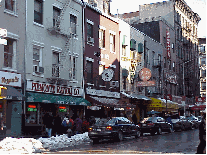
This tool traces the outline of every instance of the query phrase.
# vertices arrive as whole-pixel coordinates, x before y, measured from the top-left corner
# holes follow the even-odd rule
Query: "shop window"
[[[38,109],[37,111],[37,105],[35,104],[27,104],[26,115],[26,123],[29,124],[39,124],[38,117],[37,118],[38,112],[37,114]]]

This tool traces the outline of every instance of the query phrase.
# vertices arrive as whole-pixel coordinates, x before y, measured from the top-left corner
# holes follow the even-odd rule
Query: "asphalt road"
[[[156,135],[152,136],[149,134],[145,134],[136,140],[135,137],[128,137],[121,142],[115,142],[111,140],[103,140],[96,144],[92,144],[94,143],[92,141],[88,141],[83,144],[72,147],[69,147],[62,149],[57,150],[53,152],[46,152],[44,153],[53,154],[86,154],[84,153],[93,154],[106,154],[110,153],[123,154],[121,153],[128,154],[135,154],[139,153],[156,154],[164,153],[164,154],[168,153],[185,154],[195,154],[199,143],[199,130],[197,129],[192,129],[194,130],[181,131],[170,133],[165,133],[165,132],[161,135]]]

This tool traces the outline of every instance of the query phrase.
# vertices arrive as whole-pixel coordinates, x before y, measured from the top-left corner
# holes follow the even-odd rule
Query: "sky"
[[[162,2],[162,0],[112,0],[111,5],[111,13],[113,14],[117,14],[117,8],[119,14],[131,12],[139,11],[139,5],[154,3],[158,2]],[[199,38],[204,37],[206,37],[206,0],[185,0],[185,1],[194,12],[198,14],[201,18],[201,20],[198,25],[198,36]]]

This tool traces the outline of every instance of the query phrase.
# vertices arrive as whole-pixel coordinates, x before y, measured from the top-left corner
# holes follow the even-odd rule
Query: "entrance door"
[[[8,104],[11,105],[12,110],[11,113],[11,135],[21,135],[21,129],[22,121],[21,117],[22,111],[22,106],[21,102],[12,102]],[[8,116],[8,113],[7,114]]]

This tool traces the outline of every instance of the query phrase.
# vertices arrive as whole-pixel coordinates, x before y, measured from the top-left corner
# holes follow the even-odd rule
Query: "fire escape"
[[[67,85],[68,81],[69,80],[61,79],[60,76],[60,70],[65,67],[68,67],[70,72],[69,74],[71,75],[73,71],[71,63],[69,66],[65,66],[64,63],[68,60],[72,63],[72,56],[70,56],[71,52],[70,54],[70,44],[72,44],[71,46],[73,47],[73,38],[76,37],[76,34],[72,33],[72,28],[73,30],[74,26],[73,24],[72,26],[70,22],[70,27],[66,31],[62,23],[64,14],[65,14],[66,10],[69,6],[72,0],[65,0],[65,3],[64,3],[59,16],[54,19],[53,20],[53,27],[49,27],[47,30],[52,34],[58,36],[56,35],[61,35],[65,37],[66,37],[66,42],[62,52],[60,54],[58,58],[58,63],[56,64],[52,64],[52,77],[46,79],[51,83]],[[71,49],[72,52],[74,50],[72,49]],[[68,58],[69,55],[69,59],[66,58]]]

